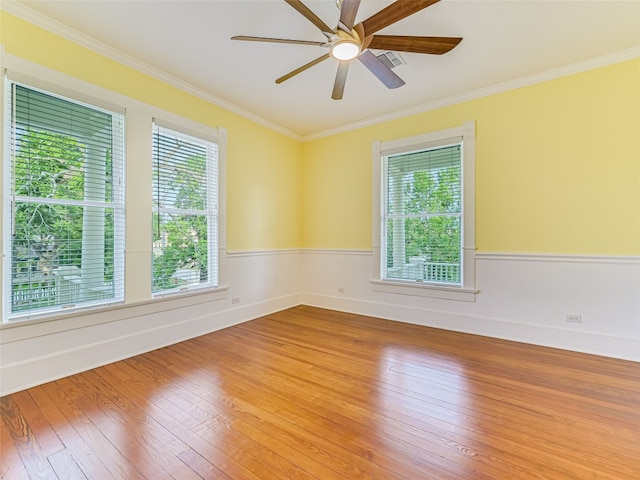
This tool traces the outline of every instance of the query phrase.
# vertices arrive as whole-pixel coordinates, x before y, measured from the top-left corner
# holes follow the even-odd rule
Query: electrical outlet
[[[240,302],[240,297],[234,297],[231,299],[231,303],[234,304],[239,304]]]
[[[567,314],[565,320],[566,318],[566,322],[575,323],[582,323],[582,320],[581,315],[575,314]]]
[[[343,287],[338,287],[337,291],[339,292],[337,293],[344,294],[345,292],[345,288]]]

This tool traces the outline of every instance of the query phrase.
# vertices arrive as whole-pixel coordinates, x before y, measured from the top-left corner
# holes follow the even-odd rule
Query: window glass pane
[[[438,216],[426,218],[389,219],[387,231],[387,274],[388,278],[448,283],[460,283],[460,239],[460,216]]]
[[[194,286],[215,285],[217,281],[216,230],[217,218],[213,199],[217,190],[217,146],[213,143],[156,126],[154,126],[153,145],[153,282],[152,291],[155,293],[187,289]]]
[[[50,198],[83,199],[84,178],[82,165],[84,161],[84,146],[72,137],[40,130],[28,129],[20,129],[18,135],[18,145],[15,163],[15,194],[35,197]]]
[[[387,210],[388,214],[451,213],[459,213],[461,209],[461,166],[460,145],[432,150],[390,157],[388,161],[388,201]]]
[[[154,252],[153,271],[154,291],[166,290],[192,284],[206,283],[208,279],[208,232],[207,217],[203,215],[190,215],[163,214],[154,216],[154,241],[153,248]]]
[[[386,185],[386,218],[385,222],[386,238],[386,277],[392,279],[461,284],[461,212],[462,206],[461,183],[461,148],[459,144],[445,147],[391,156],[387,160]]]
[[[17,224],[16,238],[12,247],[12,311],[17,312],[46,306],[65,305],[111,298],[115,296],[114,277],[114,213],[112,208],[82,207],[63,205],[45,205],[34,203],[17,204],[16,215]],[[84,212],[89,218],[92,214],[101,225],[95,225],[83,236]],[[31,225],[25,218],[36,218],[42,223]],[[92,245],[83,251],[83,241]]]
[[[205,210],[207,206],[207,146],[191,142],[184,138],[158,132],[154,136],[153,152],[154,156],[154,205],[163,208],[173,207],[183,209]]]
[[[112,159],[113,141],[112,114],[95,110],[16,84],[15,92],[16,102],[13,116],[15,132],[13,139],[15,152],[14,169],[14,186],[16,194],[34,197],[81,200],[85,199],[85,188],[94,192],[92,200],[112,201],[113,164]],[[97,170],[97,175],[85,177],[90,162],[92,170]]]
[[[97,109],[20,85],[12,83],[8,95],[11,106],[11,127],[8,132],[12,155],[4,161],[9,161],[11,201],[5,205],[6,218],[11,220],[3,225],[12,230],[7,250],[11,299],[4,304],[9,319],[24,319],[36,314],[52,313],[58,310],[122,301],[124,294],[123,276],[124,236],[123,156],[124,122],[122,116]]]

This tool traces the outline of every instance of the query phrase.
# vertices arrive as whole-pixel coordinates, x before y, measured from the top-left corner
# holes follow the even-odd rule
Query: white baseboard
[[[377,291],[369,282],[373,269],[371,256],[339,254],[327,250],[305,252],[302,256],[305,277],[303,303],[328,308],[434,327],[634,361],[640,361],[640,256],[612,256],[476,252],[476,286],[478,290],[474,302],[459,302],[414,295],[401,295],[388,291]],[[567,316],[580,317],[580,322],[568,322]]]
[[[421,308],[327,295],[303,294],[302,303],[306,305],[414,324],[460,332],[567,350],[640,362],[640,341],[635,338],[603,334],[596,332],[580,331],[513,321],[507,319],[495,318]]]
[[[372,256],[367,250],[293,250],[272,252],[238,252],[229,256],[229,287],[222,296],[198,296],[122,306],[116,309],[61,320],[0,329],[0,396],[159,348],[301,304],[355,313],[404,322],[640,362],[640,296],[640,262],[638,257],[610,257],[490,253],[477,253],[477,301],[472,303],[378,292],[371,288]],[[582,323],[565,323],[566,314],[581,314]],[[271,280],[267,282],[254,272],[268,272]]]
[[[121,325],[110,327],[125,330],[131,329],[133,332],[84,344],[75,343],[74,347],[60,349],[45,355],[39,355],[32,351],[32,355],[24,360],[1,365],[0,370],[0,396],[5,395],[127,358],[231,326],[298,305],[300,301],[300,295],[294,294],[211,313],[204,311],[188,318],[144,329],[132,329],[125,324],[130,322],[140,323],[144,321],[145,314],[120,321]],[[148,316],[155,319],[163,315],[152,311]],[[177,311],[170,311],[165,315],[177,315]]]

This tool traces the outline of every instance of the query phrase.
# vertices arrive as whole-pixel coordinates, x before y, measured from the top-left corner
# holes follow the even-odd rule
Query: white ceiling
[[[385,34],[440,36],[460,36],[465,38],[458,47],[443,56],[402,53],[406,63],[394,70],[407,84],[400,88],[388,91],[360,62],[354,62],[349,71],[343,100],[335,101],[330,98],[336,70],[335,60],[330,59],[277,86],[274,79],[326,53],[322,47],[233,41],[229,37],[236,35],[264,36],[322,41],[324,37],[317,28],[282,0],[140,0],[136,1],[96,0],[22,0],[20,7],[26,6],[212,95],[288,130],[295,136],[307,137],[403,111],[579,62],[640,46],[640,0],[567,1],[517,0],[444,0],[379,32]],[[335,25],[339,16],[334,0],[303,0],[328,25]],[[356,21],[361,21],[388,5],[392,1],[362,0]]]

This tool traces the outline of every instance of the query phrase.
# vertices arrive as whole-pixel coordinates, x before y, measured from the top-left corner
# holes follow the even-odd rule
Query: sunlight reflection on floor
[[[464,460],[475,455],[472,445],[476,440],[476,435],[470,422],[470,417],[463,413],[470,408],[469,401],[473,386],[465,373],[465,368],[458,358],[416,347],[403,347],[389,346],[384,348],[380,357],[379,380],[384,389],[378,403],[379,412],[377,430],[379,439],[390,452],[396,451],[398,456],[405,455],[409,449],[415,466],[419,468],[441,468],[450,473],[455,472],[463,478],[471,478],[473,471],[471,463]],[[421,429],[414,425],[429,425],[429,431]]]

